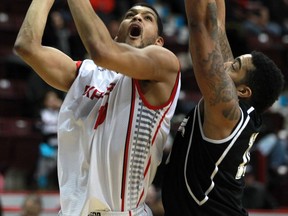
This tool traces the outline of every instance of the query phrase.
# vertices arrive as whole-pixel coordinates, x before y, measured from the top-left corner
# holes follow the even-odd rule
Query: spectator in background
[[[30,108],[26,110],[27,116],[34,118],[38,118],[41,110],[43,106],[43,101],[45,96],[47,92],[52,91],[54,91],[63,99],[65,95],[64,93],[52,87],[42,80],[38,74],[37,74],[32,70],[31,69],[31,74],[28,79],[27,81],[26,98],[27,102],[27,106],[25,106]]]
[[[270,18],[270,13],[269,8],[268,8],[259,1],[254,1],[256,2],[250,2],[250,4],[248,4],[247,13],[247,19],[243,21],[243,26],[244,30],[251,34],[258,36],[262,33],[265,33],[269,35],[275,36],[279,36],[282,34],[282,30],[281,26],[277,23],[272,21]]]
[[[278,133],[271,133],[267,134],[259,140],[256,144],[258,149],[261,153],[263,155],[267,157],[268,159],[268,163],[267,165],[269,170],[278,173],[279,168],[283,166],[287,166],[288,162],[287,157],[287,150],[286,152],[287,144],[287,140],[280,137]],[[281,169],[280,175],[283,171]],[[286,171],[284,174],[287,172],[287,168]]]
[[[48,91],[45,96],[43,103],[43,107],[40,112],[41,122],[41,131],[43,135],[43,141],[40,145],[40,150],[38,167],[36,175],[37,179],[38,187],[42,189],[57,183],[57,150],[58,146],[57,135],[57,130],[58,116],[60,108],[62,104],[62,99],[58,96],[56,92],[52,91]]]
[[[226,3],[226,15],[227,21],[241,21],[244,19],[245,15],[244,13],[246,9],[249,2],[249,0],[227,0]]]
[[[25,198],[24,202],[23,203],[21,211],[20,216],[40,216],[42,211],[42,201],[40,196],[36,194],[28,194]]]
[[[245,208],[250,209],[275,209],[278,205],[276,199],[270,194],[265,185],[255,179],[255,176],[253,168],[251,166],[247,166],[246,173],[244,178],[245,182],[245,186],[242,199],[243,205]]]
[[[271,21],[278,23],[282,28],[282,33],[283,35],[288,34],[288,0],[279,0],[275,1],[267,0],[263,2],[266,7],[270,9],[269,10],[271,15]]]
[[[278,169],[282,166],[286,166],[288,165],[287,142],[287,138],[281,136],[281,133],[284,129],[284,118],[281,113],[273,112],[266,112],[263,116],[263,125],[261,131],[261,136],[257,140],[255,144],[256,148],[263,156],[267,157],[267,166],[268,170],[273,172],[278,173]]]
[[[115,8],[116,3],[115,0],[104,0],[106,1],[100,0],[90,0],[90,2],[94,10],[107,26],[111,21],[112,19],[113,21],[113,14],[112,14]]]
[[[65,19],[64,20],[64,15],[59,11],[53,11],[50,16],[51,22],[54,32],[55,36],[55,40],[56,44],[55,46],[68,55],[72,54],[71,53],[70,46],[70,37],[71,33],[69,28],[67,27],[67,23]]]

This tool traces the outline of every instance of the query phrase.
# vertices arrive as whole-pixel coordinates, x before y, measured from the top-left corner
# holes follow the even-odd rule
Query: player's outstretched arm
[[[226,13],[225,0],[215,0],[217,8],[217,14],[219,38],[219,41],[221,52],[223,59],[224,62],[233,61],[234,59],[232,51],[227,37],[226,30]]]
[[[14,52],[28,64],[42,79],[53,87],[60,90],[64,91],[68,91],[76,75],[76,65],[74,61],[69,57],[65,54],[58,50],[52,47],[42,46],[42,39],[49,12],[55,0],[33,0],[27,12],[24,20],[20,29],[14,45]]]
[[[219,17],[226,17],[222,14],[218,15],[218,9],[215,0],[185,0],[186,12],[188,23],[190,39],[189,40],[189,48],[193,63],[193,68],[196,79],[204,99],[204,130],[206,130],[206,135],[214,136],[214,132],[221,124],[221,130],[218,134],[222,133],[224,138],[228,132],[229,133],[240,117],[240,111],[236,89],[234,84],[228,73],[226,73],[224,66],[224,56],[222,56],[222,51],[220,47],[220,38],[218,22]],[[219,10],[223,12],[225,10]]]
[[[160,36],[153,45],[146,46],[142,48],[136,48],[130,45],[126,44],[126,39],[122,39],[124,37],[128,38],[129,30],[127,29],[131,18],[137,13],[134,10],[127,12],[124,17],[124,21],[120,27],[122,33],[124,32],[125,36],[118,34],[117,38],[117,42],[111,37],[107,28],[103,22],[95,12],[88,0],[68,0],[68,4],[75,23],[79,34],[87,51],[95,63],[100,66],[110,69],[140,80],[168,81],[172,80],[174,83],[179,67],[179,63],[177,57],[170,51],[164,48],[163,49],[164,41]],[[143,28],[154,23],[157,28],[157,19],[148,12],[145,18],[141,17],[143,26]]]

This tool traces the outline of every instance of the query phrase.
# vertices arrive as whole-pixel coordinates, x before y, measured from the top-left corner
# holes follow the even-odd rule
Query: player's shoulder
[[[94,62],[94,61],[90,59],[86,59],[82,61],[79,68],[96,68],[97,66]]]
[[[176,54],[169,49],[163,46],[157,45],[153,45],[155,44],[147,46],[142,50],[146,50],[144,51],[149,52],[155,55],[164,55],[162,54],[173,56],[175,58],[177,58]]]

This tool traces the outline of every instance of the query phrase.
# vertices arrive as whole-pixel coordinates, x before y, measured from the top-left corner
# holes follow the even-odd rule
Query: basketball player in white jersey
[[[92,60],[74,61],[69,57],[55,48],[44,46],[41,42],[48,15],[55,0],[32,0],[14,46],[15,52],[43,78],[48,84],[62,91],[68,91],[60,111],[58,126],[59,149],[58,154],[58,169],[61,209],[58,215],[67,216],[84,216],[93,215],[144,216],[153,215],[144,202],[148,188],[154,177],[158,166],[161,161],[163,148],[170,130],[170,121],[174,113],[180,89],[180,71],[178,59],[173,53],[163,47],[162,28],[161,20],[156,10],[146,4],[140,4],[132,7],[126,14],[120,26],[117,37],[113,41],[105,25],[94,12],[88,0],[68,0],[69,5],[81,38]]]

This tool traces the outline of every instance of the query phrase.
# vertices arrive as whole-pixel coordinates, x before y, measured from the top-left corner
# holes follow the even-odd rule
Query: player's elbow
[[[19,36],[16,40],[16,41],[13,47],[13,51],[14,53],[22,58],[26,58],[32,55],[33,50],[35,50],[36,48],[34,49],[32,43],[29,41],[20,37],[19,39]]]

